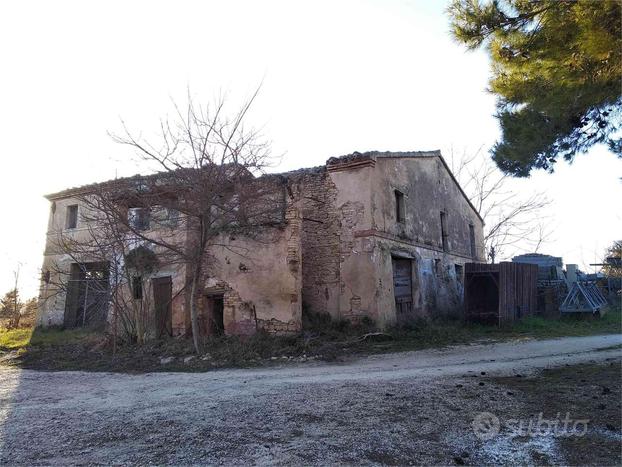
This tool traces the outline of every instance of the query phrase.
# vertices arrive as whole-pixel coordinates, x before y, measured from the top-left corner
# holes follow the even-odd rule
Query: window
[[[472,258],[476,258],[476,249],[475,238],[474,225],[470,223],[469,227],[470,245],[470,250],[471,256]]]
[[[397,222],[404,222],[405,218],[405,211],[404,194],[397,190],[394,191],[395,197],[395,202],[396,218]]]
[[[138,276],[134,276],[132,279],[132,288],[133,298],[136,300],[142,300],[143,296],[142,277]]]
[[[74,229],[77,227],[78,215],[78,205],[69,205],[67,207],[66,224],[66,228],[69,229]]]
[[[128,217],[129,225],[133,228],[137,230],[148,230],[150,227],[150,212],[148,208],[131,208],[128,213]]]
[[[440,277],[442,273],[441,266],[441,260],[439,259],[434,259],[434,268],[435,274],[439,277]]]
[[[441,239],[443,251],[447,252],[449,251],[448,236],[446,222],[446,213],[441,211],[440,213],[441,229]]]

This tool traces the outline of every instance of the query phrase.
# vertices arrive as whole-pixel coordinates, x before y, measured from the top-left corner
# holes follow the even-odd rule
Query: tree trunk
[[[196,295],[199,278],[200,273],[199,268],[195,268],[195,271],[192,278],[191,292],[190,305],[191,327],[194,345],[196,353],[199,354],[201,353],[201,349],[199,332],[198,319],[198,313],[196,305]]]
[[[16,329],[19,327],[20,315],[20,311],[18,302],[17,281],[16,279],[15,287],[15,291],[13,309],[12,329]]]

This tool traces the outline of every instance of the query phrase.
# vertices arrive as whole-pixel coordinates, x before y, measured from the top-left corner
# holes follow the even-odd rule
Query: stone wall
[[[337,190],[325,168],[316,168],[287,174],[290,200],[297,205],[301,215],[300,238],[301,242],[302,280],[302,302],[304,310],[319,313],[328,313],[337,319],[339,312],[340,282],[339,268],[341,251],[340,242],[341,214],[336,205]]]

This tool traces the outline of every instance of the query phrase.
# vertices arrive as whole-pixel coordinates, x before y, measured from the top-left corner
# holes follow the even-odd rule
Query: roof
[[[131,181],[139,182],[144,180],[149,177],[153,177],[157,174],[146,176],[138,174],[133,176],[115,179],[102,182],[93,183],[75,187],[68,188],[60,191],[44,195],[45,198],[51,201],[59,199],[87,194],[91,192],[98,187],[102,187],[108,184],[112,184],[116,182],[133,182]]]
[[[117,178],[101,182],[93,183],[76,187],[69,188],[61,191],[44,195],[45,198],[51,201],[53,200],[88,194],[93,192],[97,189],[106,188],[116,189],[129,187],[133,185],[136,186],[146,183],[155,183],[153,184],[165,183],[167,179],[173,176],[173,173],[183,173],[180,171],[186,171],[191,174],[192,169],[187,169],[182,168],[169,172],[163,171],[145,175],[138,174],[128,177]],[[248,174],[252,176],[248,170],[242,166],[238,166],[244,171],[243,174]],[[222,167],[229,169],[234,164],[226,164]]]
[[[373,165],[377,159],[402,158],[438,158],[463,196],[480,220],[484,223],[483,219],[466,194],[458,182],[442,155],[440,150],[431,150],[429,151],[399,151],[395,152],[387,151],[379,151],[355,152],[342,156],[329,158],[324,166],[319,166],[299,169],[287,172],[271,174],[266,174],[265,177],[294,177],[308,173],[320,173],[331,169],[341,168],[347,170],[347,169],[369,164]],[[98,187],[117,182],[138,182],[153,178],[165,176],[165,172],[148,175],[136,175],[128,177],[66,189],[58,192],[45,195],[48,200],[60,199],[78,195],[86,194]]]
[[[520,263],[525,263],[536,264],[542,267],[547,267],[554,266],[563,267],[563,258],[539,253],[528,253],[515,256],[512,259],[513,262]]]
[[[398,151],[394,152],[390,151],[369,151],[361,153],[359,152],[354,152],[350,154],[338,157],[332,157],[327,161],[327,165],[329,165],[343,161],[349,161],[361,158],[412,158],[435,157],[440,157],[441,153],[440,150],[433,150],[429,151]]]

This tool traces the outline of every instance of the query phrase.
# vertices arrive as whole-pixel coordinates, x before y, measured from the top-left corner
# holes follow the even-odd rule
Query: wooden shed
[[[533,264],[504,262],[496,264],[465,263],[465,280],[464,284],[465,304],[465,313],[467,321],[501,325],[510,324],[523,317],[535,314],[537,309],[537,288],[538,266]]]

